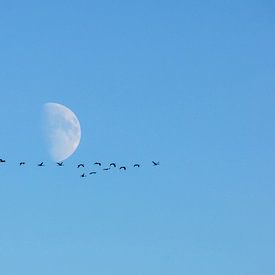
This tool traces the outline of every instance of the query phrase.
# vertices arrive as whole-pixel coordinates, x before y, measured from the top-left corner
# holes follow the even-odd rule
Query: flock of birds
[[[108,167],[103,168],[104,171],[107,171],[111,169],[111,167],[116,168],[117,166],[118,165],[114,162],[111,162]],[[56,165],[60,167],[64,166],[64,162],[56,162]],[[85,167],[84,163],[79,163],[77,166],[77,168],[83,168]],[[42,167],[45,166],[45,162],[41,162],[37,164],[38,167]],[[102,164],[101,162],[95,162],[94,165],[95,165],[101,168]],[[138,163],[136,163],[132,166],[135,168],[140,168],[141,165]],[[119,166],[119,170],[124,170],[124,171],[128,168],[125,166]],[[157,166],[161,163],[154,161],[152,161],[153,166]],[[83,173],[79,176],[82,178],[87,177],[87,173]],[[93,175],[97,174],[97,171],[93,171],[89,172],[89,175]],[[0,158],[0,164],[2,163],[6,163],[6,160],[1,158]],[[23,166],[27,163],[23,161],[18,164],[21,166]]]

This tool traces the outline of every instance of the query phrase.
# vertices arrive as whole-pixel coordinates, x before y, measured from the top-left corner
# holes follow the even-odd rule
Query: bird
[[[44,166],[44,163],[42,162],[37,165],[41,167]]]
[[[138,167],[139,169],[140,165],[141,164],[134,164],[134,167]]]
[[[83,167],[84,169],[84,164],[80,163],[82,164],[78,164],[77,168]]]
[[[99,162],[95,162],[94,165],[102,166],[101,165],[101,163]]]
[[[7,161],[3,159],[0,159],[0,163],[3,163]]]
[[[87,176],[85,174],[86,173],[81,174],[80,177],[82,177],[82,178]]]
[[[106,171],[110,169],[109,166],[108,168],[105,168],[102,170]]]
[[[57,162],[57,165],[60,166],[64,166],[63,162]]]
[[[111,163],[110,166],[116,167],[116,164],[115,163]]]
[[[95,174],[97,173],[94,171],[93,171],[89,173],[90,175]]]
[[[155,166],[159,165],[159,162],[152,161],[153,165]]]
[[[126,170],[126,167],[124,166],[122,166],[118,169],[122,170],[120,169]]]
[[[25,165],[25,162],[20,162],[19,164],[20,166]]]

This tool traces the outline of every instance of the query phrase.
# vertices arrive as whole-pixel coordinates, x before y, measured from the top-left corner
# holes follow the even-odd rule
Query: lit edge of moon
[[[54,161],[62,161],[68,158],[75,152],[78,147],[80,143],[81,135],[81,130],[80,123],[77,117],[74,112],[62,104],[49,102],[44,104],[43,113],[43,128],[49,154]]]

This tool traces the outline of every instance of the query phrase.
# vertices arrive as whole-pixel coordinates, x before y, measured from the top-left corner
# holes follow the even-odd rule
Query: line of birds
[[[111,169],[111,167],[112,167],[116,168],[117,167],[116,163],[113,162],[108,165],[110,166],[102,169],[105,171],[107,171]],[[57,166],[62,167],[60,166],[64,166],[64,162],[56,162]],[[38,167],[42,167],[45,166],[44,162],[42,162],[37,164]],[[85,167],[84,163],[81,163],[77,165],[77,168],[83,167],[83,168]],[[128,168],[125,166],[121,166],[120,165],[119,170],[124,170],[124,171]],[[160,164],[158,160],[158,162],[152,161],[153,166],[157,166]],[[102,166],[102,163],[100,162],[95,162],[94,165],[96,165],[100,167]],[[136,163],[133,166],[133,167],[138,168],[141,166],[140,164]],[[6,163],[6,160],[1,158],[0,159],[0,163]],[[27,163],[23,161],[18,164],[21,166],[22,166],[26,164]],[[88,174],[92,175],[97,173],[96,171],[92,171]],[[87,174],[83,173],[79,176],[82,177],[82,178],[87,176],[85,175]]]

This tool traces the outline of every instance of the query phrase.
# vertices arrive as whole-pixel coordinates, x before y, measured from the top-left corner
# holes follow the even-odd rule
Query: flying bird
[[[111,163],[110,166],[116,167],[116,164],[115,163]]]
[[[101,163],[99,162],[95,162],[94,165],[102,166],[101,165]]]
[[[120,169],[126,170],[126,167],[124,166],[122,166],[118,169],[122,170]]]
[[[41,167],[44,166],[44,163],[42,162],[37,165]]]
[[[82,178],[87,176],[85,174],[86,173],[81,174],[80,177],[82,177]]]
[[[159,165],[159,162],[152,161],[153,165],[155,166]]]
[[[20,166],[25,165],[25,162],[20,162],[19,164]]]
[[[108,168],[105,168],[102,170],[106,171],[110,169],[109,166]]]
[[[140,165],[141,164],[134,164],[134,167],[138,167],[139,169]]]
[[[83,167],[84,169],[84,164],[80,163],[82,164],[78,164],[77,168]]]
[[[95,174],[97,173],[94,171],[93,171],[89,173],[90,175]]]
[[[63,162],[57,162],[57,165],[60,166],[64,166]]]
[[[7,161],[3,159],[0,159],[0,163],[3,163]]]

